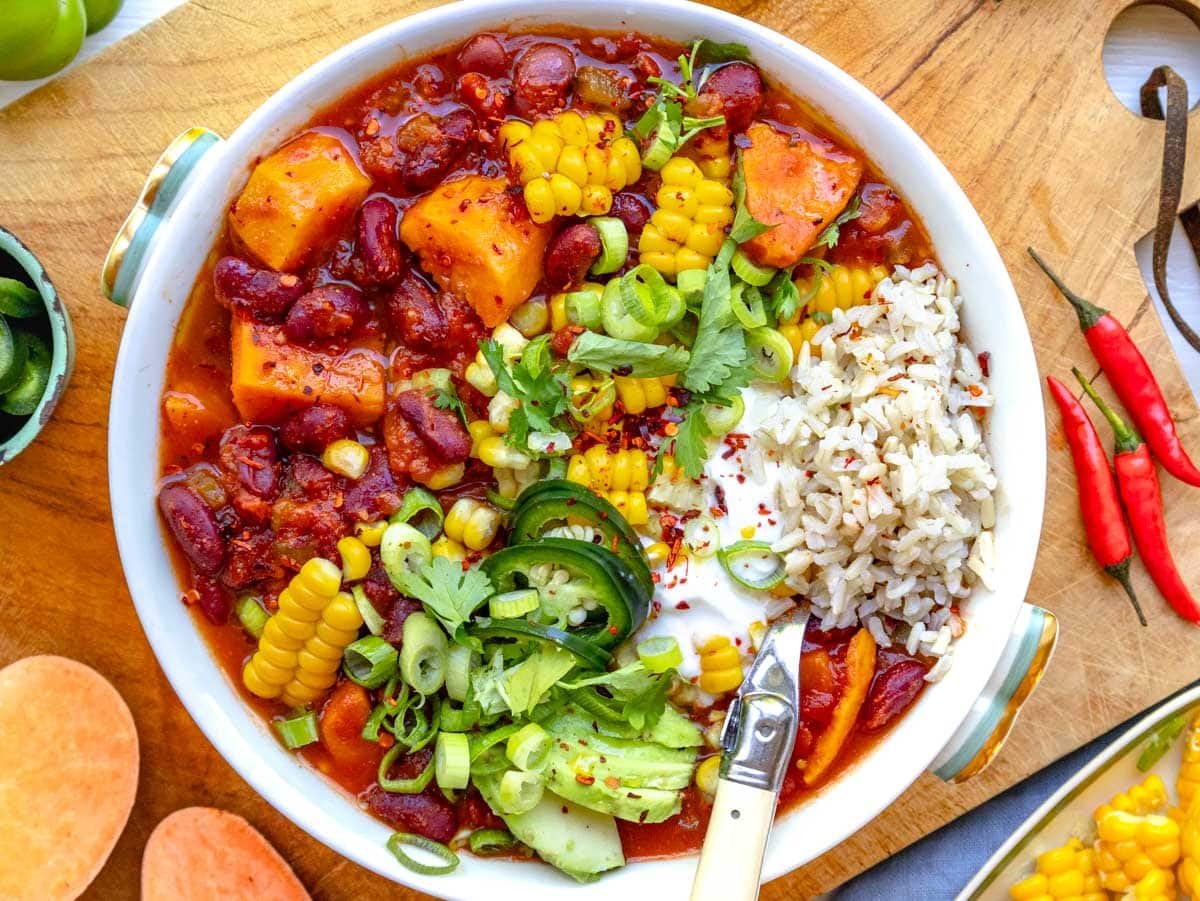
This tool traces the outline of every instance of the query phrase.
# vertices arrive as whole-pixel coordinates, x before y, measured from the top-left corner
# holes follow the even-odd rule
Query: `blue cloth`
[[[1078,750],[1066,756],[853,879],[832,894],[834,901],[875,901],[882,898],[907,899],[953,899],[1001,844],[1054,792],[1144,714],[1140,714]]]

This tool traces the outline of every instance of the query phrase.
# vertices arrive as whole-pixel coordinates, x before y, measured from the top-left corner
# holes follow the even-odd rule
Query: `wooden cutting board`
[[[428,2],[360,0],[194,0],[78,70],[0,112],[0,220],[39,254],[75,319],[79,356],[73,381],[53,420],[32,448],[0,471],[0,665],[36,652],[80,658],[110,677],[131,705],[143,743],[143,778],[130,824],[89,898],[136,898],[141,851],[150,830],[166,814],[189,803],[221,805],[245,816],[271,837],[318,898],[415,897],[337,856],[302,833],[251,792],[199,733],[167,685],[142,635],[123,581],[110,522],[105,463],[109,386],[125,313],[102,299],[96,277],[108,245],[160,150],[183,128],[200,123],[226,135],[286,80],[341,45]],[[1162,125],[1134,117],[1114,99],[1102,77],[1101,48],[1107,26],[1127,0],[749,0],[719,4],[804,42],[860,79],[902,114],[944,160],[979,210],[1013,273],[1043,370],[1068,378],[1070,364],[1096,370],[1072,315],[1024,254],[1029,243],[1039,248],[1077,289],[1110,309],[1131,329],[1159,375],[1188,447],[1200,455],[1200,419],[1136,268],[1132,247],[1154,221]],[[1138,563],[1133,576],[1151,619],[1150,629],[1137,629],[1118,589],[1100,574],[1084,550],[1070,463],[1056,417],[1051,416],[1046,520],[1029,598],[1057,613],[1063,633],[1056,658],[998,761],[980,777],[954,788],[925,776],[874,822],[834,851],[763,890],[765,899],[802,898],[836,885],[1196,678],[1200,634],[1169,614]],[[1175,552],[1191,584],[1200,587],[1200,492],[1167,479],[1164,485]],[[1193,114],[1192,165],[1183,196],[1200,197],[1200,123]]]

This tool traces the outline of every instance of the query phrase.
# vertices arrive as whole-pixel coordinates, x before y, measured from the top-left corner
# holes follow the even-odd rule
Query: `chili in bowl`
[[[138,611],[172,683],[210,738],[261,793],[316,836],[366,866],[431,892],[470,898],[501,879],[550,897],[568,885],[551,871],[482,855],[537,856],[581,880],[609,873],[582,892],[684,885],[681,855],[700,846],[723,711],[768,620],[807,614],[801,731],[766,869],[771,877],[798,866],[861,826],[932,762],[948,777],[977,768],[996,751],[990,712],[1015,714],[1013,672],[1036,678],[1052,643],[1051,621],[1021,603],[1036,547],[1044,472],[1009,426],[1041,402],[1027,332],[998,255],[965,198],[927,148],[877,100],[829,63],[761,28],[709,9],[655,1],[622,20],[597,3],[573,3],[549,16],[524,3],[465,5],[418,15],[368,36],[303,74],[198,162],[130,285],[136,294],[114,386],[113,428],[159,454],[157,470],[113,447],[110,464],[119,543]],[[438,882],[407,844],[476,851]],[[147,402],[163,412],[152,424],[131,415]]]

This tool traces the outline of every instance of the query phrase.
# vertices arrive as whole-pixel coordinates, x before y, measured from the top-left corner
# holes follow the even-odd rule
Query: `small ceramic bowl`
[[[75,350],[74,337],[68,313],[48,275],[37,258],[15,235],[0,226],[0,276],[20,278],[29,283],[38,291],[46,311],[52,354],[50,377],[45,391],[37,407],[14,433],[0,432],[0,466],[9,461],[29,446],[50,418],[65,389],[73,369]]]

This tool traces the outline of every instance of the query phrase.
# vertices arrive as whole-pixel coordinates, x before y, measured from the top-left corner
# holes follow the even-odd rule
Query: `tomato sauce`
[[[427,171],[436,170],[435,183],[467,173],[502,176],[508,168],[495,139],[496,114],[512,91],[512,72],[482,59],[478,71],[461,74],[458,47],[395,67],[313,118],[310,129],[338,135],[375,180],[367,200],[386,203],[376,208],[384,220],[401,215],[429,186]],[[213,287],[217,260],[244,252],[229,230],[223,232],[200,274],[183,315],[167,363],[160,462],[164,478],[197,478],[197,465],[217,472],[221,434],[241,421],[231,395],[231,315]],[[261,569],[243,566],[253,577],[231,586],[197,572],[171,540],[187,602],[219,592],[230,606],[233,593],[255,593],[272,611],[278,591],[303,560],[351,532],[353,523],[391,511],[372,507],[340,479],[317,477],[286,468],[282,493],[260,522],[247,524],[248,503],[236,516],[223,510],[217,518],[229,547],[257,548],[264,560]],[[389,333],[386,292],[376,289],[377,273],[397,262],[357,244],[352,220],[313,254],[298,275],[307,283],[359,286],[370,304],[372,329],[382,350],[389,397],[418,369],[445,367],[457,377],[460,396],[474,418],[486,414],[486,399],[460,378],[487,332],[469,307],[455,305],[443,311],[445,322],[413,321],[413,336]],[[504,33],[495,35],[510,61],[533,44],[552,43],[569,51],[580,74],[571,107],[588,111],[606,92],[626,121],[635,117],[655,90],[648,77],[676,77],[681,46],[634,34],[597,34],[562,28],[554,36]],[[861,216],[843,226],[841,239],[830,255],[832,262],[915,265],[933,257],[925,230],[886,181],[864,160]],[[800,766],[842,695],[844,653],[852,632],[823,633],[809,629],[803,664],[803,724],[782,794],[781,809],[796,805],[816,789],[804,785]],[[354,712],[370,708],[366,700],[349,702],[321,742],[302,749],[301,756],[352,796],[361,797],[373,787],[382,747],[354,737]],[[623,844],[630,860],[672,856],[696,850],[702,842],[711,804],[693,785],[684,792],[682,813],[659,825],[618,822]],[[354,430],[360,443],[385,450],[391,471],[384,465],[368,484],[396,502],[412,476],[440,464],[421,442],[386,417]],[[231,682],[265,721],[284,715],[279,705],[252,696],[242,685],[241,671],[256,646],[228,611],[210,603],[196,605],[195,621]],[[464,108],[486,123],[449,163],[438,156],[444,145],[433,140],[421,168],[397,171],[391,138],[403,124],[429,116],[430,134]],[[831,123],[776,86],[768,84],[761,116],[791,130],[829,137],[856,153]],[[882,735],[855,727],[825,781],[848,770]],[[445,507],[463,493],[481,495],[492,473],[473,460],[463,481],[441,497]],[[477,795],[468,793],[456,806],[459,825],[497,824]],[[649,171],[625,192],[632,203],[651,208],[659,176]],[[378,583],[367,594],[385,616],[396,592]],[[419,309],[423,282],[411,286],[408,309]],[[435,324],[440,337],[430,345],[416,340]],[[883,651],[877,673],[904,655]],[[547,297],[540,287],[533,299]]]

